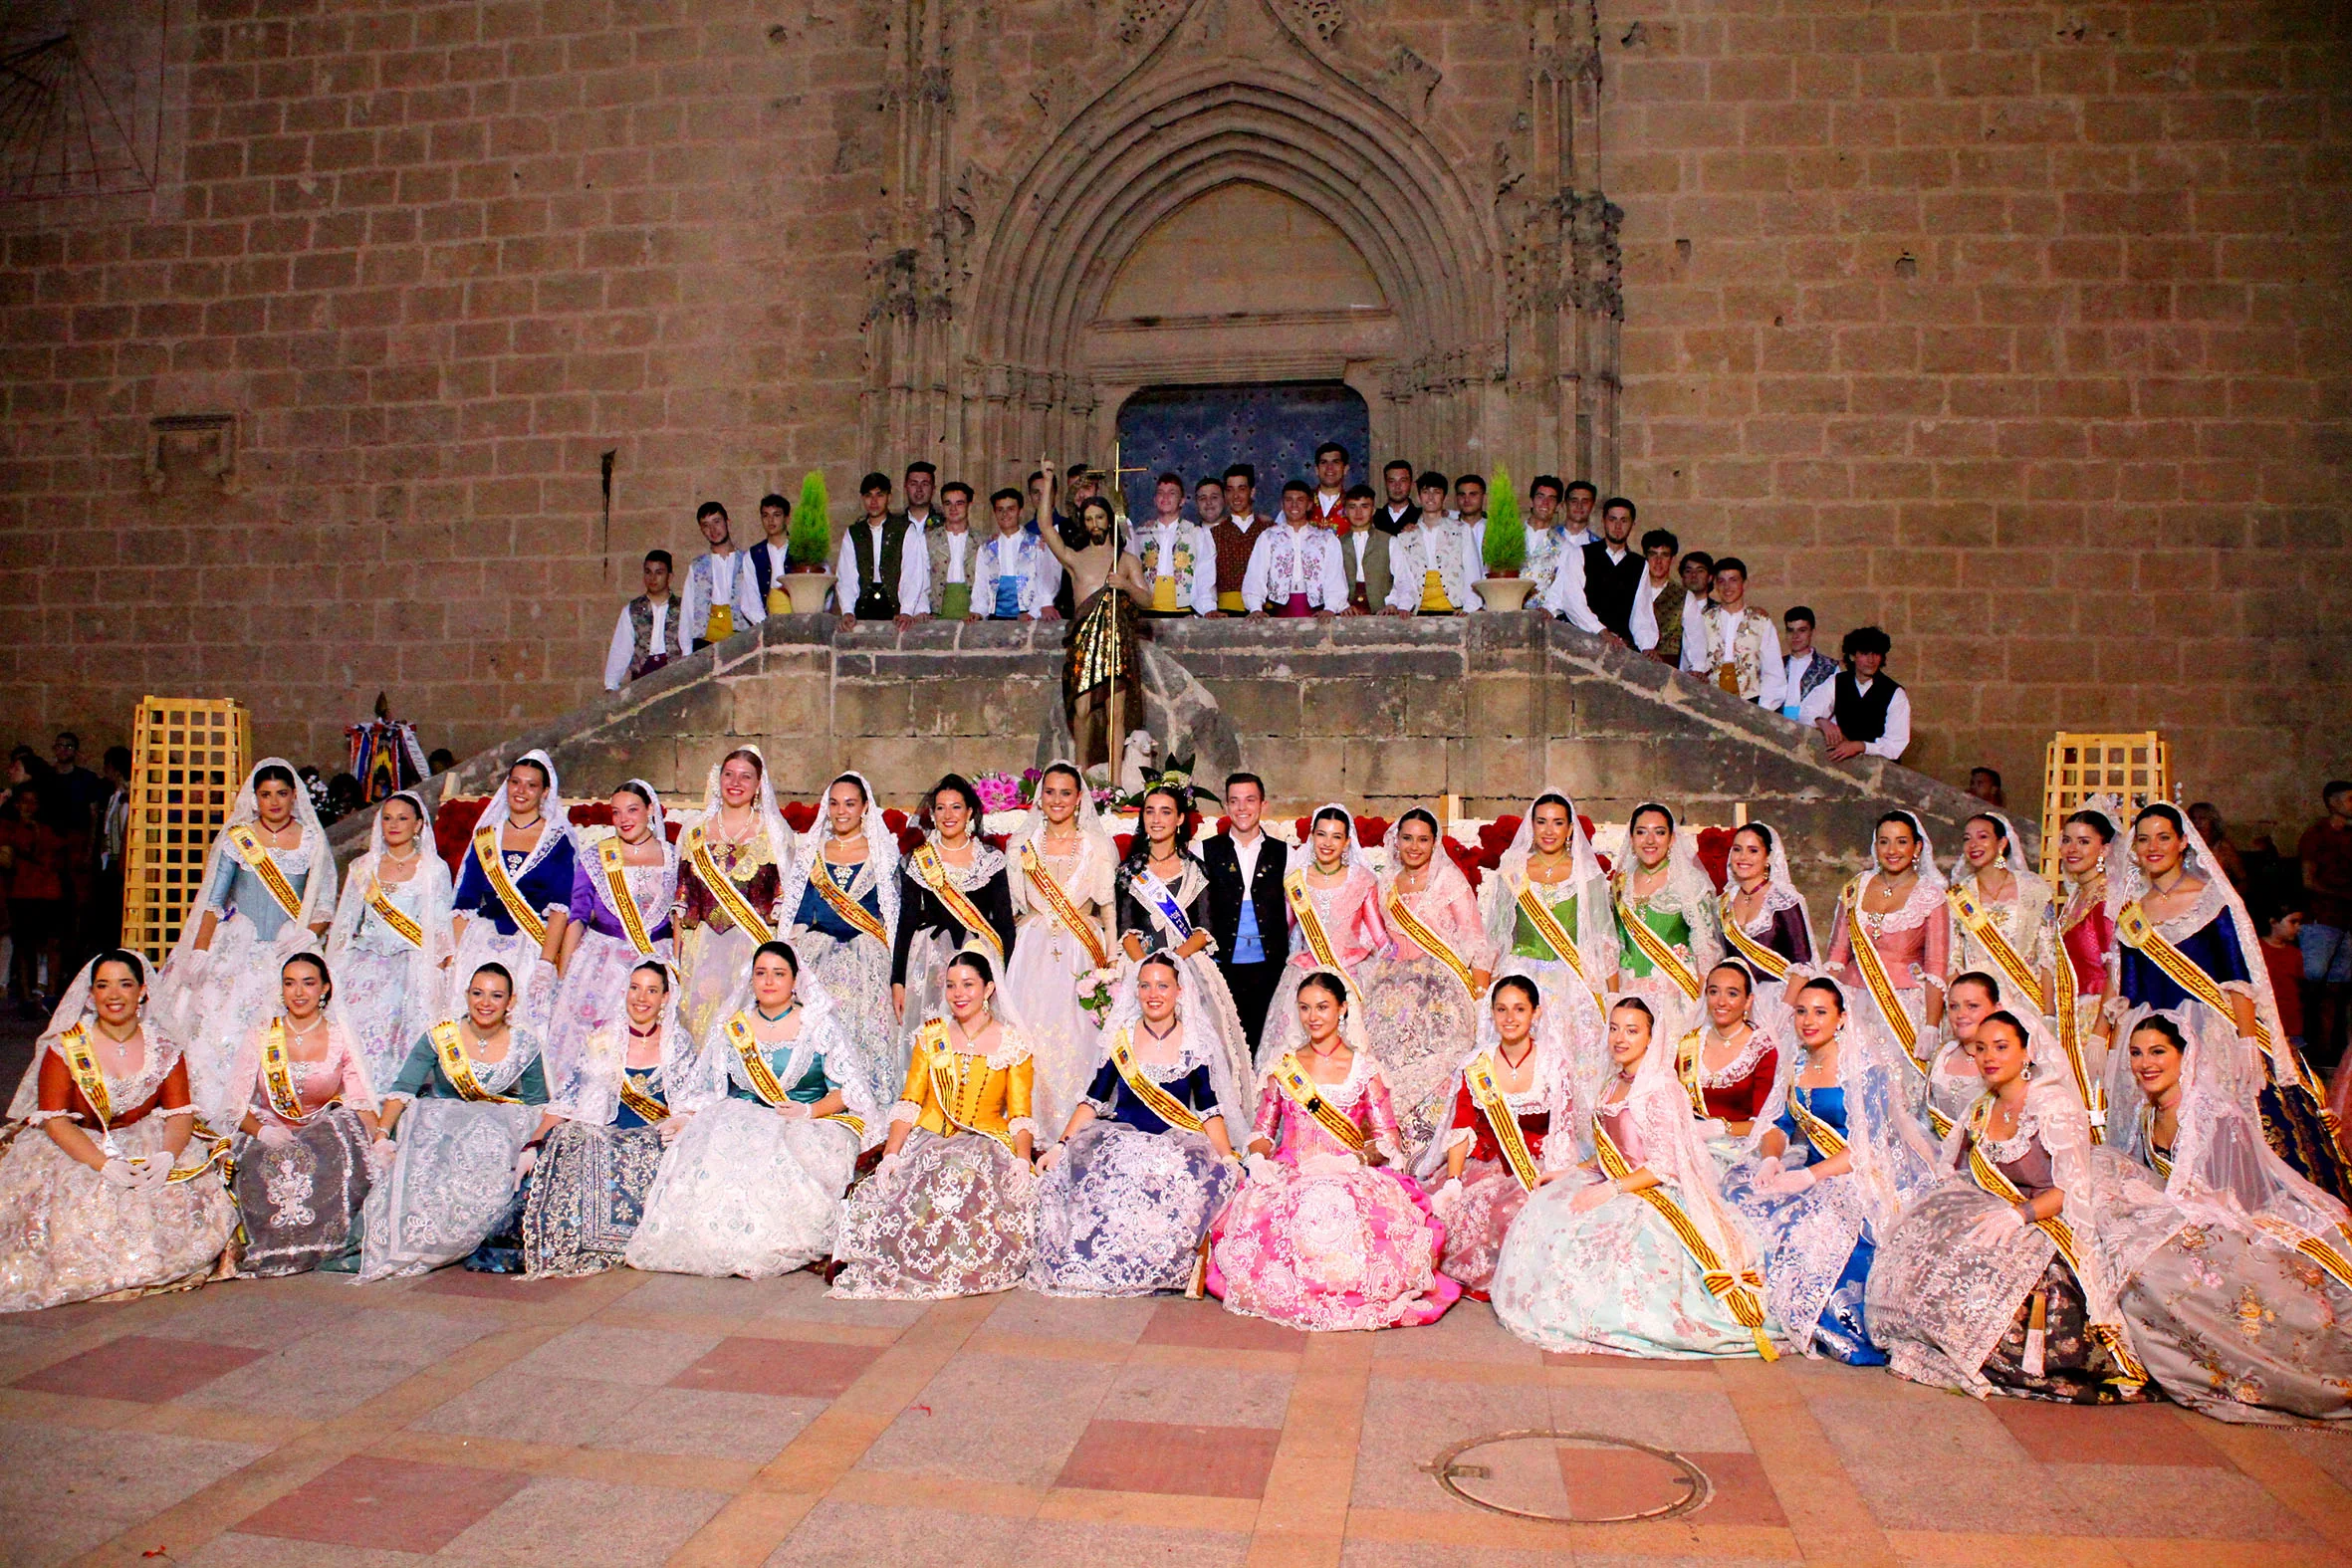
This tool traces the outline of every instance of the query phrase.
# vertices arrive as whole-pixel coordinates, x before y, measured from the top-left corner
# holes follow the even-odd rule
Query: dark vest
[[[1833,718],[1839,732],[1847,741],[1868,743],[1884,737],[1892,698],[1900,688],[1896,682],[1882,673],[1874,679],[1868,693],[1859,692],[1851,671],[1841,669],[1835,677]]]
[[[1258,522],[1246,534],[1237,528],[1230,517],[1218,522],[1211,531],[1216,557],[1216,590],[1220,593],[1237,593],[1241,590],[1252,553],[1269,526],[1262,521]]]
[[[1422,510],[1417,504],[1409,504],[1402,515],[1392,520],[1387,505],[1384,500],[1375,510],[1372,521],[1378,531],[1393,538],[1420,521]]]
[[[1255,879],[1245,889],[1239,857],[1230,834],[1218,833],[1203,840],[1199,854],[1209,880],[1211,931],[1219,946],[1220,956],[1230,954],[1239,928],[1242,902],[1247,899],[1256,905],[1261,942],[1268,962],[1281,962],[1289,953],[1288,903],[1284,885],[1287,863],[1282,844],[1266,838],[1258,854]]]
[[[1604,628],[1631,644],[1630,618],[1635,594],[1641,587],[1647,568],[1644,556],[1629,547],[1620,561],[1611,562],[1605,543],[1597,540],[1583,547],[1584,587],[1587,606]]]
[[[852,613],[860,620],[890,620],[900,612],[898,593],[904,543],[909,526],[903,519],[884,522],[881,531],[881,559],[878,570],[873,558],[873,531],[862,519],[851,526],[850,539],[861,583]]]

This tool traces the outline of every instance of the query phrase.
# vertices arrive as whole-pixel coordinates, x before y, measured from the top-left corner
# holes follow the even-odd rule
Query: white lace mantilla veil
[[[454,956],[450,940],[453,881],[448,866],[436,850],[433,811],[415,790],[401,790],[384,800],[404,799],[417,809],[421,820],[415,842],[419,861],[408,882],[399,885],[414,888],[423,895],[418,918],[425,940],[409,960],[405,986],[408,994],[429,999],[428,1014],[438,1017],[448,1011],[450,977],[442,965]],[[366,904],[364,893],[340,900],[324,946],[331,965],[347,951],[365,915]],[[346,890],[365,889],[373,882],[385,848],[380,804],[371,820],[368,849],[352,863],[345,878]],[[340,1017],[342,1004],[330,1001],[330,1017]]]
[[[550,1097],[567,1103],[582,1091],[581,1076],[587,1064],[575,1054],[585,1048],[585,1042],[571,1037],[568,1030],[551,1028],[542,1048]],[[603,870],[597,846],[606,838],[617,839],[617,829],[606,824],[573,829],[576,847],[594,898],[618,919],[619,911],[612,905],[613,894]],[[679,848],[666,837],[667,817],[659,795],[645,780],[632,778],[619,787],[634,786],[647,800],[650,841],[660,849],[665,881],[674,889],[678,868]],[[665,899],[649,917],[639,909],[648,931],[667,915],[669,901]],[[671,974],[673,1000],[676,994],[676,973]]]
[[[210,888],[222,856],[235,853],[229,842],[228,829],[259,821],[255,783],[260,772],[275,767],[295,779],[293,812],[302,829],[302,847],[308,854],[308,868],[299,915],[284,927],[275,945],[282,960],[317,943],[311,926],[330,923],[336,910],[338,885],[334,857],[311,795],[293,765],[279,757],[261,759],[245,778],[222,828],[206,851],[198,901],[187,910],[180,933],[150,989],[150,1006],[175,1040],[189,1037],[193,1021],[186,1014],[199,991],[208,955],[194,952],[205,914],[201,890]],[[220,1098],[233,1062],[225,1053],[215,1060],[189,1062],[191,1089],[201,1114],[210,1117],[215,1108],[205,1101]],[[189,1049],[212,1049],[199,1042]]]
[[[725,762],[737,752],[747,753],[758,762],[759,782],[753,804],[756,820],[765,828],[781,881],[791,870],[799,855],[799,840],[782,815],[774,787],[771,771],[759,746],[748,742],[734,747],[708,770],[701,815],[694,825],[694,830],[706,832],[717,819],[721,804],[721,775]]]
[[[39,1070],[54,1041],[77,1023],[96,1025],[96,1014],[90,1001],[93,973],[98,964],[111,954],[105,952],[85,963],[68,986],[36,1041],[30,1061],[9,1102],[4,1120],[17,1123],[37,1112]],[[155,997],[158,970],[134,950],[127,950],[134,959],[142,986],[146,988],[147,1000],[141,1010],[141,1026],[150,1051],[159,1039],[171,1049],[179,1048],[162,1028]]]
[[[1949,889],[1949,881],[1936,859],[1934,847],[1924,821],[1917,813],[1905,808],[1898,808],[1884,814],[1900,816],[1910,823],[1916,835],[1919,847],[1914,862],[1922,885],[1933,888],[1939,901],[1943,900]],[[1883,874],[1876,860],[1874,825],[1865,880]]]
[[[474,829],[490,828],[495,833],[502,831],[511,814],[505,783],[515,767],[526,762],[536,763],[546,773],[548,787],[541,805],[542,819],[546,826],[512,879],[518,883],[551,852],[559,838],[575,839],[568,804],[562,797],[560,778],[548,753],[537,748],[516,757],[500,777]]]
[[[1744,1157],[1757,1159],[1764,1139],[1786,1110],[1788,1099],[1808,1053],[1794,1031],[1792,1009],[1800,988],[1817,977],[1836,988],[1844,1010],[1839,1030],[1839,1079],[1847,1115],[1846,1139],[1858,1188],[1874,1236],[1882,1243],[1905,1209],[1945,1182],[1937,1151],[1905,1097],[1915,1071],[1883,1023],[1856,1006],[1844,985],[1815,971],[1792,968],[1787,976],[1786,1008],[1773,1019],[1773,1042],[1778,1051],[1774,1082],[1745,1141]],[[2052,1058],[2062,1065],[2053,1045]]]
[[[1075,822],[1082,843],[1089,852],[1101,852],[1115,865],[1118,857],[1114,838],[1104,823],[1090,789],[1084,785],[1082,774],[1065,758],[1056,758],[1047,765],[1047,771],[1063,768],[1081,779]],[[1041,805],[1033,803],[1009,840],[1011,846],[1029,845],[1044,855],[1043,839],[1049,823]]]
[[[1630,878],[1639,865],[1631,845],[1631,823],[1643,813],[1654,811],[1665,814],[1672,832],[1668,857],[1666,891],[1691,924],[1692,966],[1702,977],[1723,958],[1722,940],[1715,930],[1718,892],[1700,860],[1697,832],[1683,824],[1670,808],[1658,801],[1643,801],[1635,807],[1624,824],[1606,824],[1592,837],[1595,855],[1607,855],[1614,867],[1628,878],[1626,896],[1631,897]]]
[[[992,1068],[1010,1067],[1032,1056],[1029,1032],[1017,1003],[1004,984],[1004,966],[976,940],[969,937],[954,957],[970,954],[985,961],[994,986],[986,1006],[1000,1027],[1000,1045],[986,1057]],[[1033,1136],[1033,1148],[1043,1149],[1060,1130],[1040,1130],[1032,1117],[1022,1117],[1009,1119],[1008,1137],[1027,1129]],[[920,1110],[902,1099],[888,1109],[892,1120],[914,1120]],[[943,999],[926,1015],[922,1023],[952,1021],[952,1012]]]
[[[1286,847],[1286,872],[1313,868],[1315,862],[1312,841],[1314,819],[1326,811],[1338,811],[1346,822],[1347,848],[1345,859],[1348,866],[1371,872],[1373,868],[1370,858],[1357,839],[1353,815],[1344,804],[1330,800],[1309,813],[1307,830],[1296,843]]]
[[[1228,1143],[1236,1152],[1243,1150],[1251,1138],[1253,1104],[1240,1071],[1249,1071],[1247,1039],[1239,1040],[1239,1052],[1217,1020],[1212,1000],[1205,996],[1192,966],[1180,961],[1174,965],[1180,987],[1175,1013],[1180,1027],[1178,1076],[1207,1064],[1220,1115],[1225,1120]],[[1102,1027],[1100,1060],[1108,1061],[1111,1041],[1120,1030],[1129,1030],[1132,1048],[1142,1049],[1147,1043],[1140,1034],[1140,1005],[1136,987],[1141,964],[1122,964],[1123,976],[1112,991],[1112,1003]],[[1044,1129],[1041,1139],[1058,1140],[1062,1128]]]
[[[1677,1018],[1652,1011],[1652,1037],[1623,1102],[1631,1110],[1643,1146],[1641,1159],[1634,1164],[1671,1183],[1680,1206],[1728,1269],[1736,1274],[1759,1266],[1749,1237],[1720,1195],[1716,1167],[1676,1067]],[[1590,1111],[1596,1119],[1604,1108],[1597,1093]],[[1611,1201],[1637,1203],[1639,1198],[1626,1196]]]
[[[1405,821],[1417,815],[1430,823],[1437,839],[1433,846],[1429,863],[1430,878],[1423,892],[1440,896],[1440,901],[1457,890],[1468,894],[1474,908],[1477,902],[1477,892],[1470,885],[1467,877],[1445,847],[1446,833],[1428,808],[1416,806],[1401,815],[1389,825],[1382,844],[1386,869],[1377,875],[1383,907],[1390,890],[1403,869],[1398,850],[1399,834]]]
[[[263,1039],[270,1025],[284,1017],[282,1007],[273,1007],[269,1019],[247,1032],[233,1060],[230,1083],[242,1086],[242,1093],[215,1106],[198,1108],[208,1125],[220,1134],[229,1134],[241,1120],[259,1086]],[[341,1097],[345,1104],[374,1112],[380,1108],[380,1091],[373,1085],[356,1032],[331,999],[325,1011],[332,1049],[340,1046],[346,1063],[346,1091]],[[349,1085],[354,1075],[358,1082],[357,1094],[351,1093]],[[307,948],[301,951],[315,954],[316,950]]]
[[[1586,979],[1594,986],[1604,986],[1617,967],[1617,936],[1607,885],[1590,837],[1585,831],[1572,796],[1562,790],[1546,787],[1529,803],[1511,842],[1502,855],[1497,871],[1483,889],[1489,940],[1500,958],[1512,951],[1515,922],[1516,884],[1525,881],[1527,861],[1532,846],[1532,818],[1536,804],[1550,797],[1565,802],[1569,817],[1569,845],[1573,856],[1570,885],[1577,894],[1577,930],[1573,936],[1588,972]]]
[[[2023,841],[2012,819],[2004,811],[1990,807],[1968,813],[1971,819],[1980,817],[1992,819],[2000,825],[2005,843],[1997,866],[2012,871],[2016,878],[2021,898],[2028,896],[2026,889],[2037,889],[2042,897],[2049,897],[2053,890],[2027,858]],[[1955,884],[1975,882],[1977,873],[1967,862],[1964,853],[1956,863],[1952,880]]]
[[[1533,1085],[1551,1119],[1539,1165],[1542,1171],[1558,1170],[1577,1162],[1579,1145],[1573,1061],[1564,1020],[1556,1015],[1561,1009],[1538,1008],[1532,1030],[1536,1070]],[[1447,1088],[1445,1102],[1448,1125],[1470,1062],[1481,1054],[1500,1053],[1500,1039],[1491,1005],[1494,989],[1491,985],[1488,998],[1480,1007],[1476,1043],[1464,1056]],[[1413,1173],[1426,1181],[1444,1168],[1448,1150],[1466,1137],[1475,1139],[1475,1133],[1461,1134],[1441,1130],[1427,1145]],[[1495,977],[1496,985],[1513,975],[1530,979],[1515,968]]]
[[[838,775],[825,785],[853,780],[862,789],[865,803],[861,826],[867,845],[867,858],[847,893],[855,901],[869,888],[877,892],[886,945],[895,941],[899,916],[899,850],[895,836],[888,829],[881,804],[867,778],[853,771]],[[824,847],[832,836],[822,796],[819,823],[809,835],[800,839],[784,876],[778,908],[778,925],[788,932],[795,922],[813,873]]]
[[[550,1112],[598,1127],[609,1123],[617,1108],[622,1073],[626,1070],[629,1022],[624,1006],[611,1024],[589,1036],[581,1066],[568,1094],[559,1097],[551,1093]],[[669,985],[659,1018],[663,1102],[672,1114],[692,1113],[713,1099],[711,1056],[688,1033],[680,1016],[680,987],[675,965],[660,964]],[[631,965],[630,976],[646,964],[660,961],[643,960]],[[722,1073],[715,1093],[725,1093]]]
[[[2323,1104],[2326,1094],[2325,1083],[2315,1084],[2284,1030],[2266,965],[2262,962],[2256,932],[2244,903],[2216,862],[2208,845],[2185,811],[2167,804],[2168,821],[2175,819],[2187,845],[2183,863],[2189,872],[2203,879],[2204,887],[2190,913],[2163,924],[2191,935],[2226,910],[2247,970],[2258,1021],[2269,1037],[2270,1080],[2283,1087],[2302,1083]],[[2116,841],[2127,845],[2119,870],[2110,869],[2106,902],[2110,916],[2117,916],[2127,904],[2143,899],[2149,891],[2145,870],[2128,848],[2130,827]],[[2246,1058],[2233,1068],[2242,1105],[2252,1112],[2260,1086],[2259,1077],[2245,1070],[2259,1047],[2254,1041],[2241,1040],[2238,1048]],[[2112,1037],[2118,1047],[2123,1035]]]
[[[2266,1214],[2342,1249],[2352,1248],[2352,1220],[2344,1205],[2297,1173],[2274,1152],[2263,1133],[2258,1116],[2245,1108],[2249,1093],[2234,1080],[2239,1051],[2234,1030],[2204,1008],[2174,1010],[2134,1008],[2125,1013],[2117,1028],[2106,1080],[2109,1145],[2128,1158],[2149,1165],[2149,1122],[2143,1093],[2130,1071],[2128,1045],[2133,1030],[2151,1018],[2169,1019],[2185,1037],[2178,1124],[2164,1191],[2178,1202],[2217,1204],[2247,1216]],[[2133,1107],[2131,1114],[2118,1114],[2115,1107]]]
[[[1819,952],[1810,918],[1808,901],[1793,883],[1786,852],[1784,836],[1779,830],[1761,820],[1752,820],[1742,826],[1760,829],[1767,841],[1767,874],[1764,908],[1768,914],[1792,907],[1797,909],[1803,922],[1809,947]],[[1726,901],[1737,885],[1730,882],[1727,870]]]
[[[785,1068],[776,1075],[787,1091],[804,1077],[816,1055],[842,1051],[850,1045],[834,999],[807,968],[799,967],[796,974],[794,996],[801,1006],[803,1021]],[[754,1006],[749,967],[716,1014],[718,1025],[701,1047],[697,1109],[728,1096],[730,1082],[749,1091],[753,1087],[737,1050],[724,1033],[725,1022],[739,1012],[750,1012]],[[837,1072],[846,1109],[864,1124],[861,1149],[877,1148],[888,1134],[887,1106],[877,1106],[861,1074]]]
[[[2060,1217],[2077,1239],[2075,1273],[2085,1295],[2087,1321],[2108,1327],[2124,1345],[2131,1342],[2119,1303],[2120,1290],[2130,1281],[2110,1273],[2107,1249],[2098,1244],[2105,1205],[2087,1113],[2061,1050],[2042,1016],[2026,1008],[2011,1012],[2027,1024],[2029,1073],[2024,1114],[2036,1124],[2041,1142],[2052,1163],[2052,1184],[2063,1193]],[[1937,1171],[1961,1170],[1960,1180],[1975,1185],[1958,1163],[1975,1107],[1959,1118],[1937,1149]]]

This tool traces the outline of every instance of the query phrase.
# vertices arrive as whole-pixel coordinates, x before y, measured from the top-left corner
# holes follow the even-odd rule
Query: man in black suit
[[[1218,962],[1253,1049],[1258,1045],[1289,949],[1288,909],[1284,886],[1287,858],[1284,847],[1268,838],[1260,824],[1267,797],[1263,782],[1254,774],[1236,773],[1225,784],[1225,805],[1232,824],[1228,832],[1207,838],[1201,850],[1209,881],[1212,934],[1218,945]]]

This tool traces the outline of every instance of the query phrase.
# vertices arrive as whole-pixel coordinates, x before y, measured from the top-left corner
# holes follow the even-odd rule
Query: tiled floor
[[[761,1283],[619,1273],[535,1286],[459,1273],[366,1288],[325,1276],[228,1286],[0,1320],[0,1567],[61,1562],[379,1568],[431,1558],[491,1564],[929,1564],[1421,1568],[1436,1558],[1493,1568],[1665,1562],[2352,1566],[2352,1434],[2227,1427],[2169,1407],[2081,1410],[1936,1395],[1879,1374],[1808,1362],[1654,1363],[1536,1355],[1470,1302],[1430,1329],[1313,1337],[1174,1299],[1078,1302],[1022,1294],[928,1305],[830,1301],[809,1273]],[[1682,1454],[1708,1475],[1712,1499],[1696,1513],[1651,1522],[1570,1526],[1481,1509],[1448,1494],[1430,1471],[1438,1454],[1468,1439],[1526,1430],[1609,1437]],[[1631,1513],[1681,1495],[1675,1466],[1635,1449],[1544,1437],[1471,1451],[1464,1487],[1514,1507]]]

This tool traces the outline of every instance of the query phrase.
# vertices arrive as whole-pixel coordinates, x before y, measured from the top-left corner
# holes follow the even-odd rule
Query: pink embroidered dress
[[[1262,1086],[1253,1137],[1274,1141],[1276,1154],[1252,1161],[1253,1174],[1212,1229],[1207,1287],[1234,1311],[1308,1330],[1370,1329],[1433,1323],[1461,1295],[1461,1285],[1436,1270],[1445,1232],[1419,1190],[1404,1172],[1388,1085],[1369,1053],[1358,1047],[1345,1081],[1314,1086],[1324,1101],[1347,1118],[1390,1163],[1372,1168],[1288,1095],[1272,1075]]]
[[[238,1074],[251,1088],[247,1108],[257,1120],[258,1135],[238,1138],[232,1188],[247,1237],[239,1265],[243,1272],[263,1277],[302,1273],[343,1256],[351,1243],[353,1223],[372,1185],[369,1155],[373,1134],[356,1113],[375,1113],[378,1102],[366,1071],[363,1048],[345,1017],[334,1013],[326,1025],[326,1053],[309,1062],[294,1056],[290,1040],[284,1084],[293,1093],[293,1118],[279,1113],[264,1052],[276,1019],[251,1031],[238,1058]]]
[[[1368,996],[1381,977],[1383,959],[1392,949],[1392,937],[1381,913],[1378,881],[1350,842],[1351,865],[1338,885],[1317,889],[1309,881],[1303,890],[1340,970],[1359,997]],[[1294,908],[1290,915],[1291,952],[1268,1011],[1257,1066],[1263,1073],[1285,1052],[1305,1047],[1297,1016],[1297,991],[1304,976],[1322,965],[1309,946]],[[1375,1051],[1384,1049],[1385,1043],[1375,1023],[1371,1037]],[[1299,863],[1300,851],[1293,851],[1294,866]]]
[[[1928,871],[1923,850],[1922,873],[1904,905],[1883,915],[1861,909],[1861,896],[1882,873],[1874,868],[1860,879],[1851,900],[1839,909],[1826,959],[1833,977],[1848,988],[1848,996],[1867,999],[1871,996],[1854,956],[1854,924],[1857,920],[1877,951],[1922,1053],[1928,1051],[1925,1003],[1929,987],[1941,994],[1949,977],[1951,954],[1951,920],[1943,878]]]

